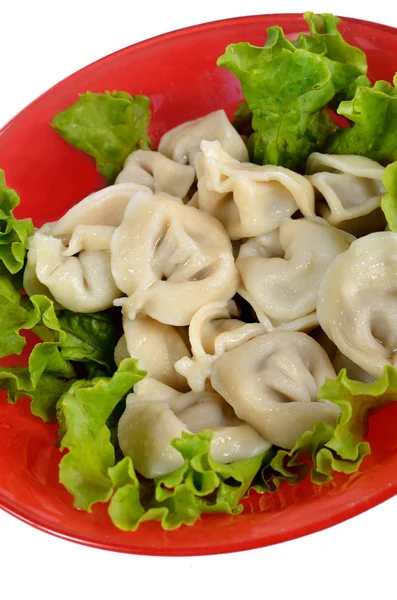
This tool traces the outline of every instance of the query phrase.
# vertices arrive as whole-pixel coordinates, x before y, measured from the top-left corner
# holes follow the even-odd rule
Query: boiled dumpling
[[[115,230],[115,227],[104,225],[78,225],[74,230],[68,244],[67,249],[63,252],[64,256],[72,256],[84,250],[87,251],[109,251],[110,243]]]
[[[213,387],[233,408],[237,416],[253,426],[263,438],[275,445],[288,449],[292,448],[305,431],[311,430],[316,422],[322,421],[334,425],[340,408],[330,402],[316,400],[319,388],[325,381],[326,377],[335,379],[335,372],[325,351],[307,334],[300,332],[281,331],[266,334],[249,341],[236,348],[225,353],[217,359],[212,369],[211,382]]]
[[[116,284],[129,298],[116,302],[123,305],[124,312],[133,320],[137,314],[145,314],[163,323],[180,326],[188,325],[196,311],[206,303],[219,300],[228,300],[235,294],[237,286],[237,276],[230,242],[221,224],[215,219],[192,207],[186,206],[166,194],[153,196],[139,192],[128,206],[122,223],[113,236],[111,244],[112,270]]]
[[[226,402],[213,391],[205,391],[199,394],[191,392],[181,394],[169,387],[147,377],[136,385],[133,393],[127,396],[126,409],[119,421],[118,436],[120,447],[125,455],[131,457],[137,471],[146,477],[151,478],[171,472],[180,467],[184,462],[182,456],[171,444],[173,440],[181,437],[182,432],[198,433],[204,429],[211,429],[214,433],[210,449],[211,455],[217,462],[228,463],[257,456],[269,449],[270,445],[249,425],[240,421]]]
[[[185,356],[175,363],[175,370],[185,377],[191,389],[195,392],[203,391],[215,360],[226,351],[239,345],[252,338],[265,332],[265,328],[260,323],[245,323],[233,317],[238,314],[234,303],[220,302],[214,302],[204,306],[193,316],[189,328],[189,336],[193,357]]]
[[[159,152],[147,150],[138,150],[133,152],[127,157],[122,170],[116,179],[116,184],[127,183],[136,183],[149,187],[154,193],[163,192],[179,198],[184,198],[187,194],[192,185],[195,178],[195,171],[192,166],[182,165],[168,158]]]
[[[80,202],[72,207],[62,218],[57,221],[52,223],[48,223],[41,228],[42,233],[50,235],[68,240],[78,225],[104,225],[118,227],[122,221],[125,209],[133,196],[140,191],[145,191],[149,194],[153,193],[148,187],[134,183],[127,183],[109,186],[88,196]]]
[[[285,253],[280,241],[280,230],[278,229],[268,234],[254,237],[249,239],[240,245],[237,256],[241,261],[246,258],[262,256],[264,257],[271,258],[276,257],[283,258]]]
[[[319,219],[315,222],[304,219],[287,219],[281,225],[279,231],[279,239],[274,232],[272,237],[264,236],[250,240],[241,246],[236,265],[241,280],[238,290],[239,294],[249,302],[255,311],[259,320],[270,331],[277,327],[292,329],[309,329],[317,325],[316,308],[317,292],[326,268],[336,256],[349,248],[349,241],[337,229],[321,224]],[[283,252],[281,256],[280,246]]]
[[[385,217],[380,208],[382,197],[386,191],[382,183],[384,168],[378,163],[366,157],[353,155],[333,155],[317,153],[312,153],[308,158],[306,170],[309,175],[308,179],[315,188],[318,201],[316,207],[320,213],[330,224],[347,230],[356,235],[363,235],[378,229],[383,229],[385,224]]]
[[[342,353],[355,364],[368,373],[377,378],[381,377],[385,365],[397,366],[397,234],[390,232],[376,232],[368,235],[352,243],[348,251],[335,258],[326,271],[319,290],[317,312],[320,325]]]
[[[174,369],[174,363],[183,357],[190,356],[190,352],[181,334],[181,329],[158,322],[146,316],[132,320],[124,315],[123,320],[124,337],[129,356],[139,360],[139,367],[147,372],[148,377],[153,378],[179,391],[185,391],[189,389],[186,379]]]
[[[191,165],[195,165],[195,156],[200,150],[200,144],[202,140],[219,140],[225,150],[234,158],[239,161],[244,161],[248,160],[248,153],[245,144],[229,120],[224,110],[218,110],[198,119],[186,122],[172,129],[163,135],[160,141],[158,148],[159,152],[179,163],[188,163]]]
[[[36,293],[41,293],[37,281],[41,284],[47,296],[52,297],[63,307],[72,311],[85,313],[104,310],[111,307],[114,300],[120,296],[120,292],[117,288],[112,276],[110,264],[109,243],[109,230],[98,227],[98,235],[94,233],[95,225],[89,228],[85,225],[84,233],[77,228],[75,236],[71,240],[73,250],[79,252],[78,256],[70,256],[70,249],[59,239],[38,231],[29,239],[28,266],[24,278],[24,288],[29,294]],[[89,241],[90,237],[94,241],[95,249],[91,251]]]
[[[200,209],[214,216],[221,221],[232,240],[263,235],[277,229],[283,221],[302,207],[314,207],[314,190],[306,178],[286,168],[271,165],[259,166],[248,163],[242,164],[230,156],[219,142],[203,141],[201,145],[202,154],[197,157],[198,181],[198,204]]]

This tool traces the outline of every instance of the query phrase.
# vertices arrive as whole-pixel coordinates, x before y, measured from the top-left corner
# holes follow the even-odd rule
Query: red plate
[[[0,399],[0,506],[10,513],[34,526],[64,538],[104,549],[143,554],[170,555],[197,555],[229,552],[259,547],[295,538],[336,524],[376,505],[397,493],[397,405],[393,405],[371,419],[369,437],[373,454],[365,459],[359,473],[349,478],[344,476],[322,487],[305,482],[296,487],[283,486],[277,495],[252,495],[246,502],[246,512],[236,517],[209,515],[191,528],[184,526],[173,532],[164,532],[157,523],[144,523],[136,533],[123,533],[112,525],[104,505],[98,505],[91,514],[74,510],[71,497],[58,482],[59,450],[54,446],[56,426],[45,425],[30,414],[27,400],[20,400],[16,406],[7,405],[4,396]],[[0,132],[0,166],[5,170],[7,183],[18,191],[22,200],[17,215],[33,217],[36,226],[59,217],[71,206],[89,193],[104,185],[90,158],[69,146],[53,132],[48,123],[54,115],[74,102],[78,93],[118,89],[151,96],[153,103],[152,139],[156,142],[161,134],[171,127],[219,108],[225,108],[231,116],[241,96],[238,81],[225,70],[216,67],[216,61],[229,43],[243,41],[263,45],[266,37],[265,27],[278,24],[291,36],[306,28],[302,17],[295,15],[266,15],[215,22],[173,32],[132,46],[109,56],[76,73],[51,89],[30,105]],[[397,68],[397,30],[387,26],[346,18],[341,29],[347,40],[367,52],[370,78],[391,80]],[[26,355],[17,360],[26,363]]]

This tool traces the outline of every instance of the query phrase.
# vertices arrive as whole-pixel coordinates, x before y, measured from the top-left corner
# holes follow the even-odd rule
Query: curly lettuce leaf
[[[342,100],[349,100],[353,97],[358,86],[369,86],[370,82],[366,75],[367,71],[367,62],[365,53],[360,49],[347,43],[338,30],[338,24],[342,21],[339,17],[326,13],[317,16],[312,12],[307,12],[303,15],[309,26],[310,35],[300,33],[294,44],[296,48],[304,49],[320,55],[330,71],[336,95],[332,103],[337,104]]]
[[[0,388],[7,391],[9,402],[14,403],[21,397],[26,396],[32,398],[31,407],[31,412],[46,422],[51,422],[55,420],[55,405],[60,396],[69,387],[76,376],[73,365],[63,357],[60,348],[65,338],[65,333],[61,330],[52,301],[45,297],[37,295],[24,302],[31,305],[29,310],[19,305],[20,311],[15,318],[8,331],[8,350],[21,351],[27,341],[19,333],[20,329],[33,329],[37,326],[48,329],[48,340],[52,337],[52,341],[47,341],[35,345],[30,355],[27,367],[0,367]]]
[[[23,268],[25,259],[28,238],[34,233],[34,228],[30,219],[22,220],[17,220],[13,215],[14,208],[19,205],[20,201],[18,194],[6,185],[5,180],[4,171],[0,169],[0,261],[11,274],[18,273]]]
[[[62,330],[66,335],[61,349],[62,355],[65,359],[102,365],[112,372],[115,370],[114,358],[114,350],[119,337],[116,325],[113,319],[106,312],[90,313],[76,313],[66,310],[62,310],[58,315],[59,323]]]
[[[389,227],[392,232],[397,232],[397,160],[386,167],[382,180],[383,183],[386,189],[386,194],[382,197],[381,206],[387,220]]]
[[[239,502],[247,492],[262,463],[264,455],[226,465],[214,461],[209,453],[213,431],[205,430],[196,435],[183,433],[180,439],[174,440],[173,445],[182,455],[185,462],[180,468],[169,474],[155,478],[149,494],[143,482],[138,481],[131,459],[127,457],[108,470],[115,490],[109,506],[109,514],[115,525],[124,531],[135,531],[141,522],[154,520],[160,521],[163,529],[170,530],[178,528],[181,524],[192,525],[200,518],[201,514],[218,512],[230,514],[239,514],[243,509]]]
[[[337,110],[338,114],[342,115],[351,121],[351,126],[334,132],[330,137],[327,144],[327,152],[337,154],[357,154],[365,156],[384,164],[397,160],[397,73],[393,80],[394,85],[382,80],[377,81],[373,87],[358,87],[353,100],[342,102]]]
[[[54,116],[51,124],[57,132],[70,144],[92,156],[96,161],[98,171],[104,176],[108,184],[113,183],[116,177],[123,167],[124,162],[129,154],[135,150],[149,148],[148,128],[150,119],[149,98],[140,94],[133,97],[124,91],[114,91],[103,93],[94,93],[88,92],[79,96],[78,101],[66,110]]]
[[[25,326],[28,319],[28,312],[21,304],[22,298],[18,281],[14,281],[14,278],[4,274],[0,276],[0,312],[1,316],[0,323],[0,358],[14,354],[19,355],[22,351],[26,343],[25,338],[18,332]]]
[[[76,381],[61,397],[57,405],[57,414],[60,425],[60,449],[69,451],[61,460],[59,468],[59,480],[74,497],[74,507],[89,511],[95,502],[107,502],[112,494],[113,486],[108,470],[115,465],[115,450],[110,438],[110,431],[106,423],[115,408],[123,398],[147,373],[138,369],[138,361],[131,359],[125,359],[111,378],[103,378]]]
[[[364,457],[370,453],[370,445],[364,439],[367,432],[369,415],[397,400],[397,370],[391,367],[386,367],[382,376],[378,381],[371,383],[363,383],[349,379],[346,374],[346,370],[342,369],[335,380],[327,379],[318,394],[318,399],[331,401],[338,405],[341,411],[335,427],[324,423],[316,423],[312,431],[307,431],[297,442],[291,451],[279,450],[269,463],[262,468],[260,480],[256,482],[257,491],[276,491],[282,482],[286,480],[291,484],[299,483],[310,473],[312,483],[321,484],[333,480],[332,472],[340,472],[350,474],[357,471]]]
[[[226,68],[239,78],[248,107],[253,113],[252,126],[254,133],[249,137],[248,146],[251,158],[255,163],[280,165],[297,170],[303,168],[307,157],[310,153],[323,147],[332,127],[327,105],[335,94],[329,69],[320,56],[306,50],[297,49],[285,37],[281,27],[270,27],[268,31],[268,38],[264,47],[257,47],[247,43],[230,44],[223,55],[219,58],[217,64]]]
[[[21,292],[21,282],[18,276],[9,274],[4,267],[0,273],[0,358],[21,354],[26,344],[26,338],[20,332],[31,330],[44,341],[35,345],[30,355],[27,367],[0,367],[0,389],[5,389],[8,394],[8,401],[14,403],[21,397],[26,396],[31,398],[31,412],[46,422],[54,421],[56,416],[55,410],[56,402],[77,377],[73,363],[82,362],[89,378],[106,375],[115,370],[113,355],[118,336],[117,327],[114,320],[107,313],[83,314],[61,311],[57,316],[52,300],[42,295],[25,296]]]

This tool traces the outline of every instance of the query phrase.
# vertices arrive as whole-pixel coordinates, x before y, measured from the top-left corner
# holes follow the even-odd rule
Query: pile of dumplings
[[[387,230],[381,207],[383,166],[365,157],[311,154],[305,176],[279,166],[249,164],[245,143],[221,110],[179,126],[163,135],[157,151],[138,150],[129,156],[114,185],[86,197],[56,222],[43,225],[30,240],[24,283],[27,293],[46,293],[58,306],[77,312],[101,311],[114,306],[121,306],[124,333],[115,350],[115,363],[131,355],[148,374],[130,393],[118,429],[119,443],[124,454],[131,457],[138,472],[150,478],[173,471],[184,462],[170,442],[185,432],[214,431],[210,452],[216,461],[227,463],[259,455],[273,445],[288,449],[318,421],[335,424],[340,408],[329,401],[317,401],[318,388],[344,366],[352,378],[368,382],[380,376],[385,365],[395,364],[397,343],[397,235]]]

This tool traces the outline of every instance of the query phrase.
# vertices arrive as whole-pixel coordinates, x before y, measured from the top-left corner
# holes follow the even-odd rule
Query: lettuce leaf
[[[155,478],[154,482],[148,493],[147,486],[138,480],[131,460],[128,456],[108,470],[115,490],[109,506],[109,514],[115,525],[124,531],[135,531],[141,522],[154,520],[160,521],[163,529],[170,530],[178,528],[181,524],[192,525],[199,519],[201,514],[218,512],[230,514],[239,514],[243,509],[239,502],[247,492],[264,459],[264,455],[226,465],[218,463],[212,459],[209,453],[213,431],[205,430],[197,435],[182,433],[181,439],[174,440],[173,445],[182,455],[185,461],[179,469],[167,475]]]
[[[397,160],[386,167],[382,180],[383,183],[386,189],[386,193],[382,198],[381,206],[387,220],[390,230],[397,233]]]
[[[269,463],[262,468],[260,480],[257,480],[255,489],[259,491],[276,491],[282,482],[286,480],[291,484],[299,483],[310,473],[312,483],[320,484],[333,480],[332,471],[350,474],[357,471],[364,457],[370,453],[370,444],[364,440],[368,426],[368,417],[371,413],[380,409],[397,400],[397,370],[391,367],[386,367],[382,376],[378,381],[371,383],[362,383],[348,378],[345,369],[341,370],[336,380],[327,379],[319,391],[318,399],[331,401],[340,406],[341,412],[335,427],[324,423],[315,424],[313,431],[307,431],[297,442],[291,451],[279,450]]]
[[[66,334],[61,349],[62,356],[66,359],[102,365],[110,372],[115,371],[114,354],[114,350],[119,337],[116,325],[114,321],[106,312],[90,313],[76,313],[67,310],[63,310],[58,314],[59,324],[62,331]]]
[[[104,176],[108,184],[113,183],[116,177],[123,167],[124,161],[131,152],[140,148],[147,150],[150,146],[150,141],[147,134],[150,117],[149,105],[151,100],[147,96],[138,95],[134,97],[124,91],[114,91],[103,93],[94,93],[88,92],[79,96],[78,101],[66,110],[53,117],[52,126],[70,144],[92,156],[96,161],[98,171]]]
[[[353,100],[342,102],[337,110],[338,114],[342,115],[352,122],[351,126],[337,131],[330,136],[327,146],[327,152],[337,154],[357,154],[365,156],[384,164],[397,160],[397,73],[393,80],[394,86],[387,82],[382,80],[377,81],[373,87],[358,87]]]
[[[6,389],[8,396],[8,401],[14,403],[21,397],[26,396],[32,399],[31,410],[34,415],[41,417],[44,422],[51,422],[55,420],[55,405],[60,396],[70,385],[76,376],[72,363],[63,357],[60,348],[66,336],[60,327],[52,301],[44,296],[36,295],[25,302],[31,305],[29,310],[21,306],[16,305],[17,312],[8,311],[7,317],[14,316],[14,322],[10,317],[8,323],[8,344],[3,346],[6,335],[1,337],[1,347],[9,351],[21,351],[27,342],[19,333],[20,329],[33,329],[39,327],[48,331],[47,338],[53,340],[36,344],[30,355],[27,367],[0,367],[0,389]]]
[[[106,423],[113,410],[122,399],[147,373],[138,369],[138,361],[131,359],[125,359],[111,378],[103,378],[76,381],[60,398],[57,405],[57,414],[60,425],[60,449],[69,451],[61,460],[59,468],[59,480],[73,496],[75,507],[89,511],[95,502],[105,502],[111,498],[113,486],[108,470],[114,465],[115,451],[110,439],[110,431]]]
[[[73,363],[82,362],[89,377],[107,375],[115,370],[114,359],[114,348],[119,337],[115,321],[107,313],[81,314],[61,311],[57,317],[52,300],[42,295],[25,296],[21,292],[21,281],[17,275],[12,275],[3,269],[0,275],[0,358],[21,354],[26,344],[26,338],[20,334],[22,330],[31,330],[45,342],[36,344],[30,355],[27,367],[0,366],[0,389],[5,389],[8,394],[8,401],[14,403],[21,397],[26,396],[31,398],[31,412],[46,422],[53,422],[56,417],[55,407],[58,399],[78,376]]]
[[[335,95],[330,72],[320,56],[306,50],[297,49],[285,37],[281,28],[271,26],[268,30],[268,40],[263,48],[246,43],[231,44],[227,47],[224,55],[219,58],[217,64],[226,68],[239,78],[244,96],[253,115],[252,126],[254,133],[250,136],[248,144],[251,160],[256,163],[281,165],[295,170],[303,168],[307,157],[313,151],[322,147],[331,129],[331,120],[326,106]]]
[[[301,33],[294,43],[295,47],[319,54],[330,71],[335,93],[333,104],[337,105],[342,100],[349,100],[353,97],[358,86],[369,86],[370,82],[366,75],[367,71],[367,62],[365,53],[360,49],[347,43],[338,30],[337,26],[341,22],[340,18],[328,13],[317,15],[311,12],[307,12],[303,15],[309,25],[310,35]]]
[[[22,351],[26,343],[25,338],[18,333],[25,326],[28,319],[28,311],[21,304],[22,297],[18,283],[9,274],[0,275],[0,312],[1,316],[0,323],[0,358],[15,354],[19,355]]]
[[[18,273],[23,268],[26,254],[26,250],[28,238],[34,233],[34,228],[30,219],[22,220],[17,220],[13,215],[13,210],[20,202],[18,194],[6,185],[5,180],[4,171],[0,169],[0,261],[11,274]]]

